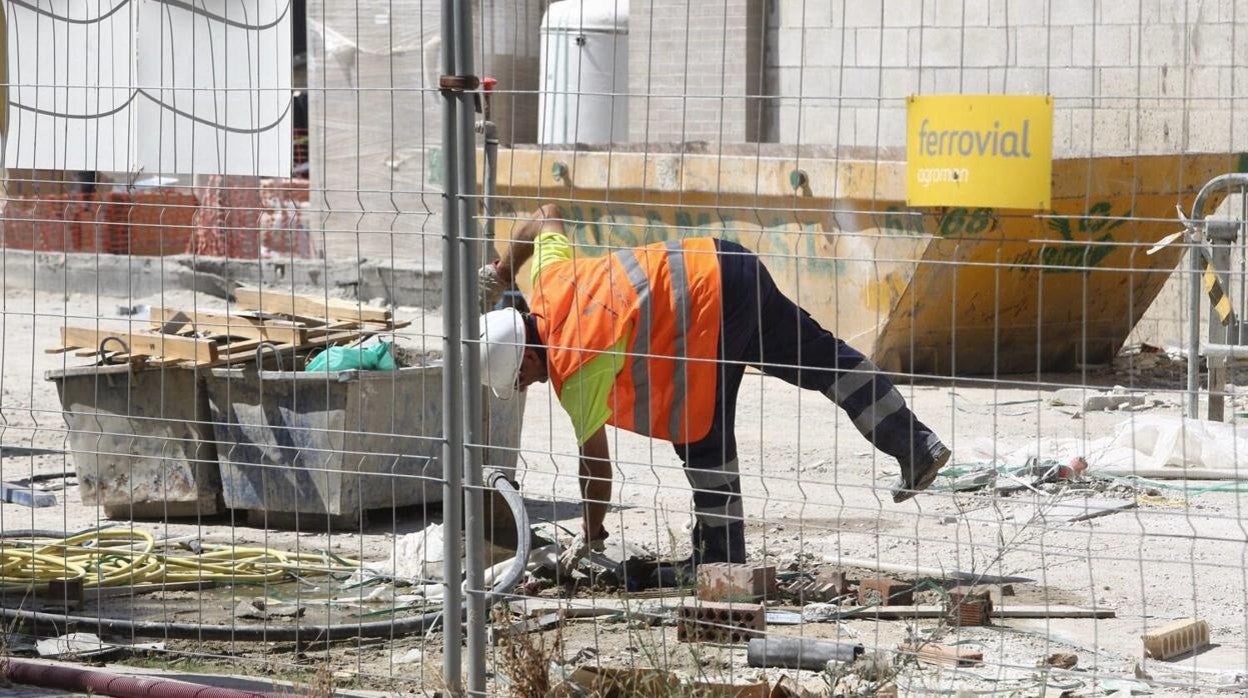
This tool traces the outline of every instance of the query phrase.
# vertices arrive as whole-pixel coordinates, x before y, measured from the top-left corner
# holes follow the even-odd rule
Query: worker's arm
[[[530,217],[514,229],[510,243],[497,265],[500,278],[508,286],[514,284],[516,274],[522,265],[530,259],[534,251],[534,241],[541,232],[546,231],[564,232],[563,225],[558,207],[554,204],[545,204],[532,213]]]
[[[598,540],[605,537],[604,523],[612,493],[612,471],[609,448],[605,427],[601,427],[580,446],[579,484],[583,503],[583,530],[588,541]]]

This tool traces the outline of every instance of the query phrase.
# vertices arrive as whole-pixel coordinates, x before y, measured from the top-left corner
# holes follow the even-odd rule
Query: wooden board
[[[297,323],[286,321],[274,321],[260,320],[233,314],[199,311],[190,311],[171,308],[156,307],[151,310],[151,325],[153,330],[161,330],[167,333],[180,330],[173,328],[180,322],[180,327],[189,326],[197,331],[205,331],[221,335],[241,337],[278,343],[300,343],[306,339],[306,330]]]
[[[918,660],[941,665],[960,667],[975,666],[983,664],[983,653],[966,648],[929,643],[907,643],[899,646],[898,650],[903,653],[915,656]]]
[[[314,317],[326,317],[335,319],[362,322],[368,321],[389,324],[392,319],[390,311],[381,308],[335,299],[317,298],[310,296],[296,295],[277,289],[262,290],[257,288],[241,287],[233,291],[237,305],[241,308],[268,313],[277,313],[295,316]]]
[[[301,345],[276,345],[275,350],[284,357],[295,352],[329,345],[349,343],[372,335],[356,331],[345,332],[333,333],[310,339]],[[233,365],[254,360],[256,355],[253,347],[219,354],[219,359],[212,365],[216,366]],[[265,349],[264,356],[271,356],[274,351]],[[290,366],[285,366],[284,370],[290,370]],[[231,349],[236,345],[228,345]]]
[[[61,345],[86,348],[98,347],[105,338],[112,337],[119,338],[129,349],[131,354],[141,354],[157,357],[186,359],[198,363],[210,363],[217,360],[218,355],[216,345],[208,340],[160,334],[147,334],[101,329],[65,326],[61,328]]]
[[[531,599],[527,607],[534,615],[563,610],[570,618],[574,615],[604,615],[623,611],[636,612],[641,608],[641,600],[612,598],[585,600],[543,599]],[[1115,610],[1107,608],[1087,608],[1065,605],[1019,605],[993,609],[991,617],[997,619],[1035,619],[1052,618],[1075,619],[1094,619],[1115,618]],[[947,616],[947,612],[943,607],[935,605],[915,606],[887,606],[867,608],[859,610],[847,609],[832,619],[868,619],[889,620],[940,619]],[[772,607],[768,611],[789,611],[801,614],[800,607]],[[669,599],[672,605],[679,603],[680,599],[674,597]]]

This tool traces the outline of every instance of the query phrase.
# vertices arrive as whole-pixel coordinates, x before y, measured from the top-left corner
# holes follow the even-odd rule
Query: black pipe
[[[830,661],[851,662],[864,653],[863,645],[855,643],[843,643],[827,640],[791,637],[752,638],[748,643],[747,656],[748,666],[758,668],[789,668],[816,671],[823,671]]]

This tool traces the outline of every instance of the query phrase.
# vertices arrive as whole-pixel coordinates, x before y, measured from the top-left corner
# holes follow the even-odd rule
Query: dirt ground
[[[851,579],[876,574],[859,560],[1031,579],[1014,585],[1013,603],[1030,607],[1056,605],[1113,610],[1113,619],[998,619],[990,627],[950,628],[940,620],[890,621],[862,619],[769,626],[771,634],[833,637],[892,654],[908,634],[983,651],[983,666],[954,669],[900,660],[889,673],[903,693],[926,694],[958,688],[983,693],[1034,695],[1065,690],[1091,695],[1123,689],[1166,694],[1237,692],[1248,687],[1248,536],[1240,493],[1226,483],[1168,480],[1142,484],[1091,478],[1004,495],[940,490],[894,505],[886,489],[898,466],[873,450],[841,412],[823,397],[758,374],[748,374],[742,388],[737,423],[750,559],[775,564],[781,572],[834,570],[838,556],[855,559]],[[1091,442],[1146,416],[1180,416],[1178,385],[1165,376],[1138,388],[1147,401],[1141,411],[1088,411],[1050,404],[1057,387],[1129,385],[1130,376],[1093,366],[1081,374],[930,381],[899,386],[917,415],[940,433],[954,450],[953,465],[967,467],[981,461],[984,443],[995,444],[1000,456],[1059,437]],[[89,362],[70,354],[46,354],[62,324],[118,317],[118,306],[221,307],[222,300],[180,292],[153,298],[64,297],[6,288],[3,301],[0,388],[0,480],[9,481],[40,473],[74,471],[59,401],[45,371]],[[329,666],[339,684],[414,693],[439,682],[441,634],[318,646],[168,641],[167,652],[142,661],[289,677]],[[671,445],[612,430],[616,474],[615,503],[607,523],[614,544],[666,556],[687,554],[690,501],[685,477]],[[560,635],[562,658],[609,665],[665,667],[685,676],[740,682],[783,672],[747,668],[744,648],[680,644],[673,624],[618,614],[598,619],[569,621],[546,639]],[[436,520],[437,506],[375,519],[365,531],[277,531],[246,526],[239,515],[187,521],[143,521],[133,524],[160,536],[193,536],[205,542],[322,551],[382,563],[390,558],[397,538]],[[576,526],[576,449],[568,421],[546,384],[529,390],[518,475],[533,518]],[[233,618],[241,598],[308,598],[307,622],[357,617],[388,606],[362,602],[344,610],[313,602],[334,593],[328,579],[302,586],[221,588],[205,593],[173,592],[116,600],[83,613],[211,623],[254,623]],[[111,523],[96,506],[84,506],[73,484],[57,492],[57,506],[39,509],[0,504],[0,529],[47,528],[70,531]],[[1198,653],[1166,662],[1143,659],[1140,634],[1185,616],[1205,619],[1213,644]],[[1086,497],[1135,504],[1132,508],[1084,521],[1045,515],[1058,500],[1085,504]],[[440,346],[441,318],[434,314],[399,308],[407,343]],[[1079,655],[1074,670],[1039,671],[1036,663],[1059,651]],[[540,598],[513,603],[515,611],[555,606],[559,594],[548,588]],[[813,689],[833,679],[810,671],[786,672]],[[577,603],[619,603],[617,592],[595,596],[581,590]],[[679,598],[633,600],[651,611],[679,603]],[[888,576],[915,582],[931,575],[889,571]],[[940,603],[940,592],[924,591],[918,603]],[[1245,408],[1235,397],[1230,413]]]

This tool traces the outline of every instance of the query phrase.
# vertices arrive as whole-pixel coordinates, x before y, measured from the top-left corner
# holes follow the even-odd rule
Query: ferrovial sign
[[[957,206],[1046,210],[1050,208],[1051,186],[1053,103],[1051,96],[994,95],[930,95],[909,97],[907,112],[907,204],[911,206]]]

